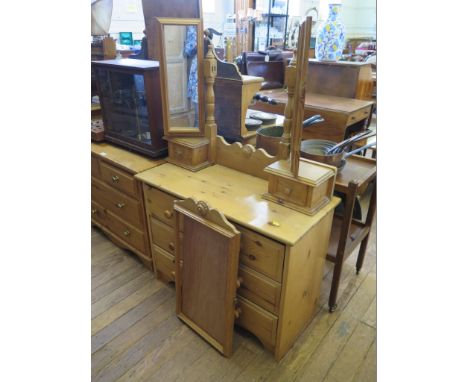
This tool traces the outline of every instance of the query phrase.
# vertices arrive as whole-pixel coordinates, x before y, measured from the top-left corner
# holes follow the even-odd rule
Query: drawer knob
[[[237,320],[240,316],[242,312],[242,311],[240,307],[236,307],[234,311],[234,315]]]
[[[128,230],[127,230],[123,232],[124,236],[129,236],[131,232]]]
[[[124,207],[125,205],[125,203],[119,202],[117,203],[116,204],[116,205],[119,209]]]
[[[256,260],[256,256],[255,256],[251,254],[250,255],[249,253],[248,258],[253,261]]]
[[[175,271],[171,271],[171,274],[174,279],[175,279]]]
[[[284,194],[288,195],[288,196],[292,193],[292,189],[290,188],[285,188],[284,190]]]
[[[165,217],[169,219],[172,218],[173,214],[173,212],[168,210],[165,210],[164,213]]]
[[[113,176],[112,177],[112,182],[117,183],[119,181],[119,177],[115,175]]]
[[[98,210],[97,212],[97,209],[92,209],[92,213],[93,215],[97,214]]]
[[[240,287],[243,282],[244,281],[242,277],[238,277],[237,281],[236,282],[236,288],[240,288]]]
[[[263,246],[261,242],[259,240],[255,240],[254,242],[257,246],[262,247]]]
[[[175,248],[175,246],[173,242],[170,242],[169,245],[168,245],[171,250],[174,250]]]

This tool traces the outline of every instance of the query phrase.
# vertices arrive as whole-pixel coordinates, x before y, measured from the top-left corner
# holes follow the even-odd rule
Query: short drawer
[[[236,225],[236,226],[241,233],[240,254],[240,262],[257,271],[271,278],[276,281],[281,282],[282,277],[285,246],[277,242],[262,235]]]
[[[150,214],[154,217],[160,220],[171,227],[175,227],[175,213],[173,207],[173,202],[177,199],[170,195],[155,188],[150,187],[145,184],[145,200],[147,211]]]
[[[238,294],[248,299],[272,313],[278,314],[280,301],[281,289],[281,284],[272,280],[249,268],[240,264],[238,273],[242,280],[241,286],[238,290]]]
[[[347,126],[351,125],[362,120],[366,119],[370,116],[371,110],[371,105],[368,106],[368,107],[358,110],[350,114],[347,121]]]
[[[124,172],[102,161],[101,160],[100,167],[101,175],[101,179],[106,183],[112,187],[138,200],[140,199],[140,195],[138,189],[137,180],[130,174]]]
[[[105,225],[106,222],[108,218],[104,208],[95,202],[93,200],[91,203],[91,219],[101,224]]]
[[[162,273],[168,280],[175,281],[175,257],[157,246],[153,244],[152,247],[152,253],[154,269]]]
[[[98,158],[97,158],[92,155],[91,158],[91,175],[94,177],[99,179],[100,177],[100,173],[99,162]]]
[[[278,318],[255,304],[243,298],[238,296],[238,304],[241,310],[239,317],[235,321],[237,325],[245,328],[259,338],[263,343],[271,348],[276,344],[276,337]]]
[[[145,254],[148,252],[145,249],[145,241],[144,236],[142,232],[127,224],[109,211],[92,202],[92,213],[95,209],[97,212],[91,216],[99,223],[103,225],[107,228],[114,234],[128,244],[128,245]]]
[[[269,182],[269,192],[275,196],[289,202],[293,202],[298,204],[307,205],[307,189],[308,189],[306,185],[291,181],[283,178],[275,177],[274,182]]]
[[[155,244],[172,255],[175,255],[175,232],[173,228],[163,223],[158,220],[151,217],[150,220],[150,227],[152,239],[152,243]]]
[[[144,216],[142,206],[142,202],[138,202],[126,195],[101,182],[92,179],[92,199],[96,201],[104,207],[112,212],[122,219],[133,225],[137,228],[142,229],[144,228]]]

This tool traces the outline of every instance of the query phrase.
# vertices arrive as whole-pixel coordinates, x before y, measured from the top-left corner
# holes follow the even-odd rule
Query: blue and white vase
[[[328,18],[319,31],[317,37],[315,51],[315,55],[317,59],[327,61],[336,61],[340,59],[345,45],[345,31],[340,16],[342,4],[329,4],[329,13]]]

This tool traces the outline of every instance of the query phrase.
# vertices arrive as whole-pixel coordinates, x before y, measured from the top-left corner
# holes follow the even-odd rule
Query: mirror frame
[[[205,135],[204,92],[205,84],[203,72],[204,47],[203,36],[202,23],[200,19],[164,18],[155,17],[157,30],[156,42],[159,59],[161,93],[163,117],[164,135],[170,137],[178,136],[191,137],[189,136],[199,137]],[[197,68],[198,72],[198,128],[174,127],[170,127],[169,122],[169,101],[167,77],[167,68],[164,41],[165,32],[163,28],[167,25],[194,26],[197,28],[197,56],[198,64]]]

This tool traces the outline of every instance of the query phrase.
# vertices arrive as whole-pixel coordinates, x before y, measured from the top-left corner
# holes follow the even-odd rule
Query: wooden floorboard
[[[272,354],[264,350],[256,338],[244,330],[237,328],[234,335],[233,356],[229,359],[222,356],[175,316],[175,290],[173,284],[162,283],[130,253],[117,247],[98,229],[92,228],[91,240],[92,250],[92,278],[91,283],[92,317],[92,364],[91,373],[93,381],[214,381],[344,381],[367,382],[376,381],[376,331],[377,323],[375,225],[372,230],[364,265],[359,275],[355,273],[357,250],[348,258],[343,267],[336,312],[328,313],[328,297],[333,268],[329,262],[325,266],[318,308],[311,323],[300,336],[292,348],[280,362],[275,361]]]

